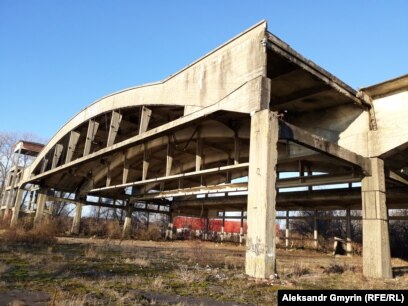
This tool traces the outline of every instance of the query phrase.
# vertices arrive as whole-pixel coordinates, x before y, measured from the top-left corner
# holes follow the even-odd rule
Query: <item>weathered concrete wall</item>
[[[373,103],[378,127],[378,131],[371,131],[368,138],[370,151],[368,153],[370,157],[378,156],[403,144],[408,142],[408,129],[406,128],[408,125],[408,90],[404,91],[373,100]]]
[[[304,129],[314,134],[318,135],[347,149],[363,156],[367,156],[368,150],[369,113],[356,105],[348,104],[312,112],[305,113],[289,121],[295,125],[300,126]]]
[[[374,110],[377,126],[377,131],[370,131],[369,126],[369,112],[363,110],[353,105],[342,105],[334,108],[303,114],[291,122],[315,134],[319,135],[351,151],[366,157],[372,157],[379,156],[407,142],[408,142],[408,130],[405,128],[408,124],[408,111],[407,107],[408,95],[408,90],[397,92],[383,97],[373,100]]]

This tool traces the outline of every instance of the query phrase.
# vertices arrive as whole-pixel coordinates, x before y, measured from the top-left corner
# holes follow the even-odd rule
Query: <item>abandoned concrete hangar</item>
[[[78,232],[82,206],[87,205],[121,208],[127,211],[124,232],[129,226],[132,212],[138,210],[167,213],[172,218],[178,215],[216,217],[225,211],[246,211],[248,229],[246,243],[246,273],[257,278],[271,277],[275,269],[275,210],[346,210],[349,217],[351,209],[362,211],[364,272],[365,276],[383,278],[392,277],[388,228],[388,208],[405,208],[408,200],[407,152],[408,144],[408,75],[370,87],[356,91],[314,63],[306,59],[268,31],[266,22],[262,21],[177,73],[160,82],[131,88],[106,96],[85,108],[62,127],[42,150],[33,144],[21,144],[16,151],[20,154],[38,154],[33,163],[24,169],[16,164],[10,171],[2,201],[2,214],[15,224],[22,210],[35,212],[35,222],[40,222],[47,210],[47,201],[60,200],[73,202],[77,207],[72,230]],[[347,183],[346,188],[321,190],[312,186]],[[306,191],[279,192],[285,188],[309,186]],[[297,172],[300,176],[293,178],[279,178],[281,172]],[[248,176],[248,181],[236,179]]]

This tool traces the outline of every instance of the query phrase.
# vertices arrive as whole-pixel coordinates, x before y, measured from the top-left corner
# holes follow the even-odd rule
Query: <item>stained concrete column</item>
[[[13,213],[12,216],[10,224],[11,227],[16,226],[17,224],[18,219],[21,205],[22,199],[24,192],[24,190],[19,188],[17,192],[17,193],[13,209],[12,210]]]
[[[286,216],[285,233],[285,247],[288,248],[289,248],[289,242],[290,230],[289,211],[286,211]]]
[[[225,240],[224,239],[225,231],[224,233],[225,223],[225,211],[223,211],[222,221],[221,234],[221,241]]]
[[[392,278],[388,224],[388,212],[386,202],[384,168],[384,161],[378,158],[371,158],[372,175],[363,178],[361,187],[362,193],[362,208],[363,242],[363,274],[368,277],[381,278]]]
[[[76,203],[75,215],[73,219],[73,221],[71,229],[71,234],[73,234],[78,235],[80,231],[80,224],[81,220],[82,212],[83,205],[78,203],[77,205]]]
[[[28,210],[30,211],[31,209],[33,198],[33,193],[36,191],[30,191],[29,196]]]
[[[126,238],[130,236],[132,225],[132,217],[133,211],[132,206],[129,206],[126,210],[126,214],[124,223],[123,227],[122,238]]]
[[[315,209],[314,214],[314,249],[317,250],[318,248],[318,229],[317,216],[317,212]]]
[[[35,212],[34,223],[35,225],[40,223],[42,221],[45,207],[46,199],[47,199],[46,190],[46,189],[41,188],[38,192],[37,201],[36,214]]]
[[[244,239],[244,211],[241,211],[241,217],[240,230],[239,239],[239,243],[242,244]]]
[[[346,212],[346,250],[347,256],[352,256],[352,247],[351,228],[351,218],[350,209],[347,209]]]
[[[207,216],[204,221],[205,221],[205,225],[204,240],[208,240],[209,234],[209,222],[208,213],[207,211]]]
[[[165,239],[173,240],[173,225],[174,219],[176,215],[173,213],[172,212],[169,216],[169,221],[166,232]]]
[[[266,109],[253,114],[251,118],[250,146],[249,169],[248,195],[247,212],[247,221],[248,227],[246,249],[246,274],[253,277],[260,278],[269,278],[275,274],[275,264],[276,260],[275,251],[275,234],[276,174],[275,168],[277,163],[277,144],[279,131],[278,120],[276,114]]]

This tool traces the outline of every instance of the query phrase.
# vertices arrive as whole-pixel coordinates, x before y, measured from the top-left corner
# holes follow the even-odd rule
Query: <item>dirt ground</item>
[[[362,276],[362,257],[335,256],[314,251],[277,249],[277,266],[279,278],[274,280],[257,280],[247,277],[244,272],[245,246],[196,241],[178,241],[168,242],[107,240],[83,238],[58,238],[58,243],[52,246],[0,245],[0,305],[216,305],[274,305],[278,289],[406,289],[408,278],[408,262],[400,259],[393,259],[394,280],[371,280]]]

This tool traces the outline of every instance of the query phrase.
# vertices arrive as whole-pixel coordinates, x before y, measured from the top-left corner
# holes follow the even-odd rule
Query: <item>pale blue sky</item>
[[[49,138],[68,120],[83,108],[102,96],[121,89],[165,78],[262,19],[267,19],[270,31],[288,43],[295,49],[355,88],[367,86],[408,73],[408,0],[305,1],[243,1],[233,0],[189,1],[61,0],[25,0],[0,0],[0,101],[2,112],[0,120],[0,131],[32,132],[42,138]]]

